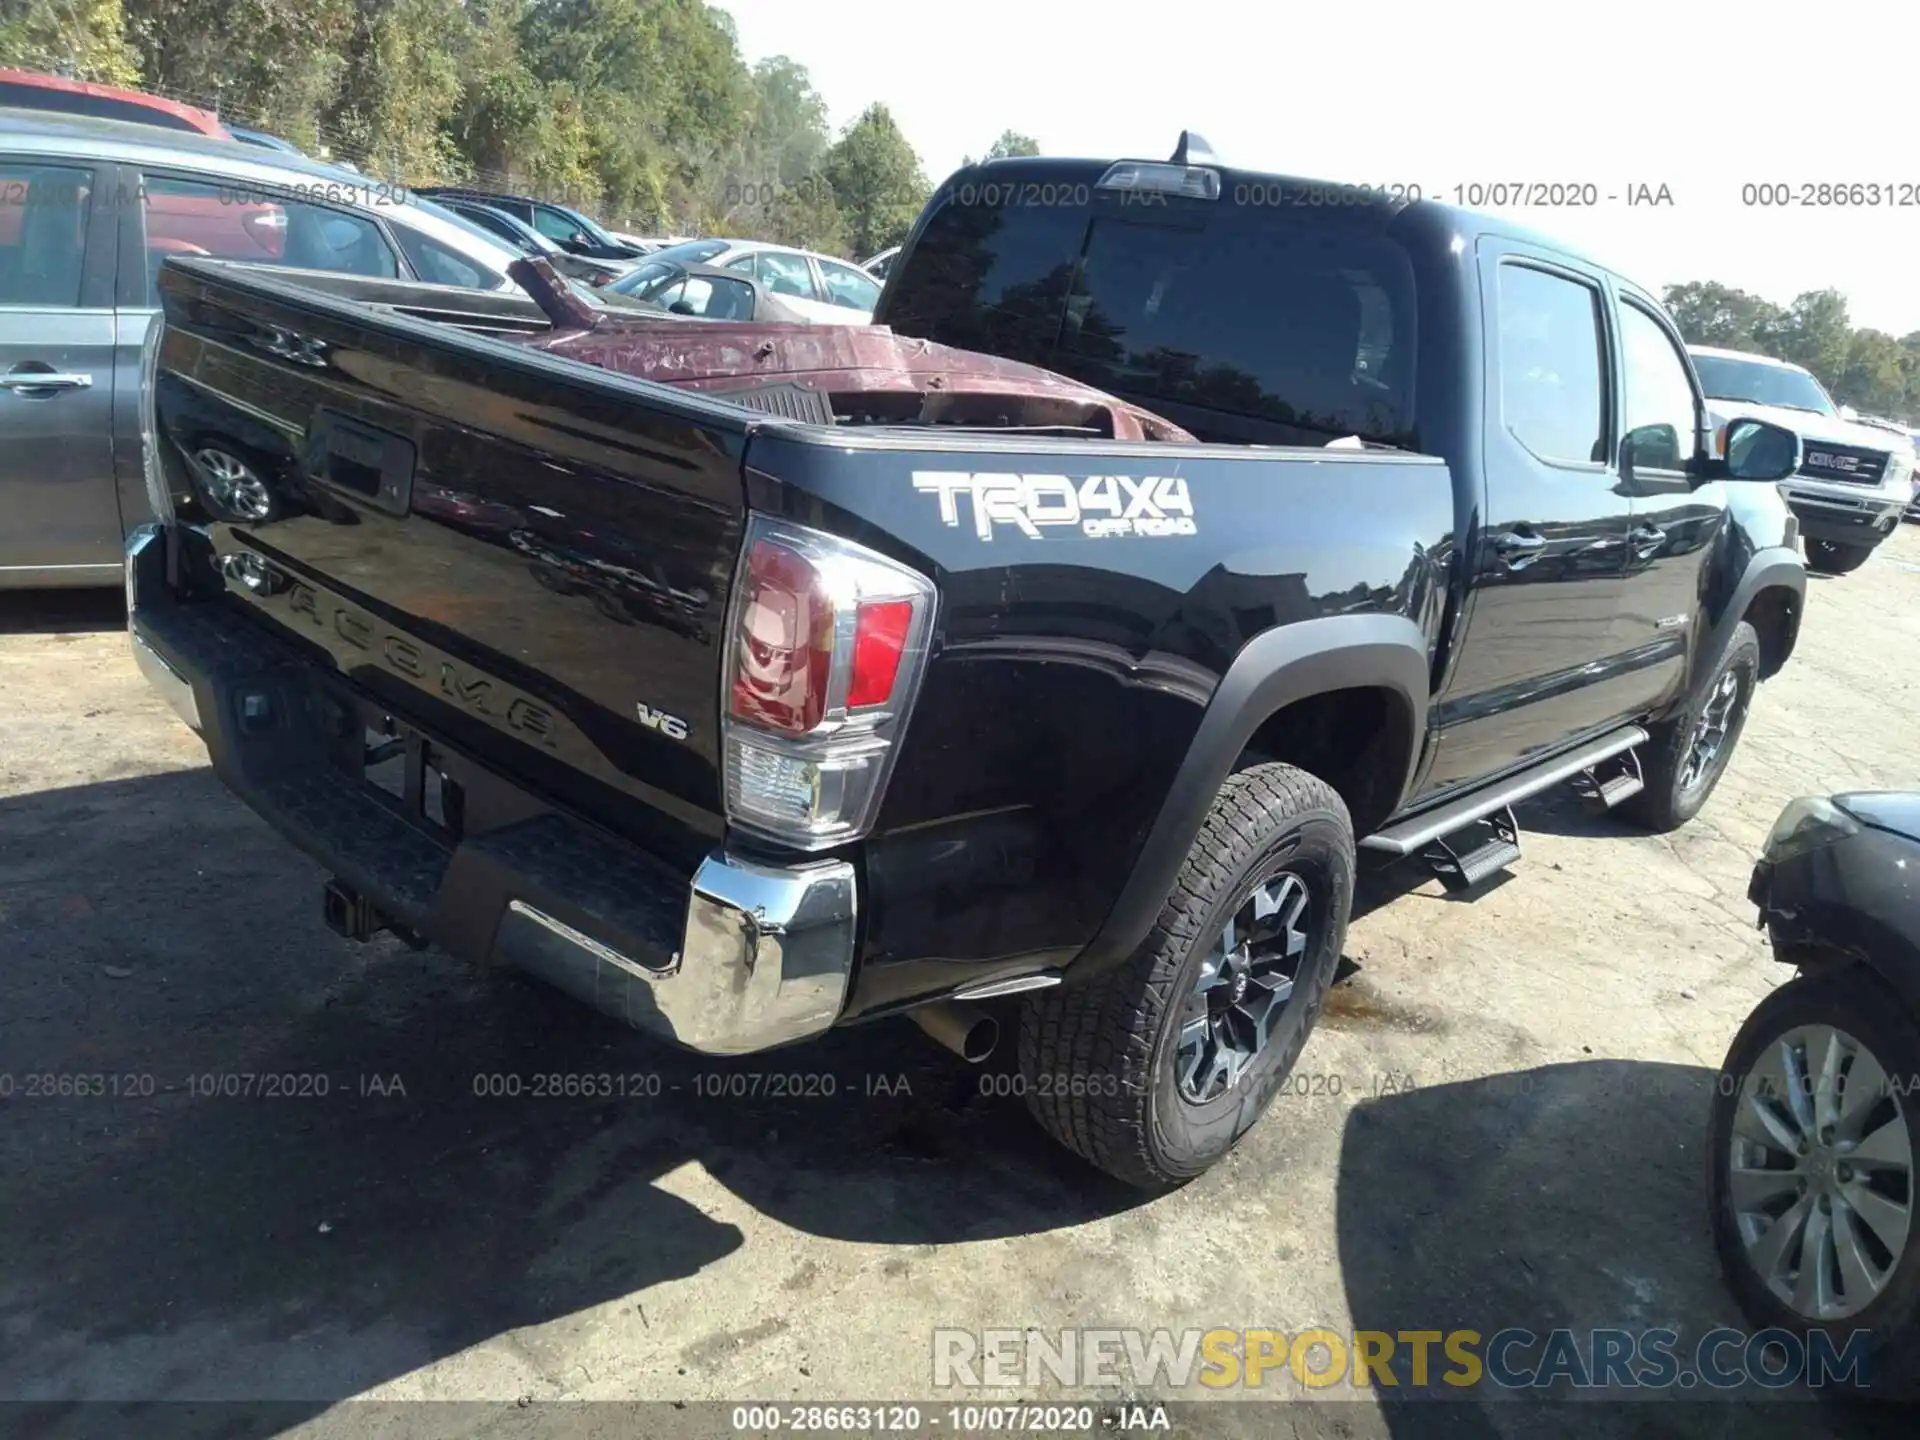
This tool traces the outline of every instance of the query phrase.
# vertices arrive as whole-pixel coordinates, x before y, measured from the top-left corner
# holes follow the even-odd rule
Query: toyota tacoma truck
[[[237,794],[325,868],[328,923],[357,939],[382,933],[541,975],[618,1020],[700,1051],[737,1056],[898,1013],[977,1060],[1012,1009],[1030,1108],[1052,1135],[1112,1175],[1151,1188],[1199,1175],[1249,1130],[1297,1060],[1335,975],[1360,860],[1408,857],[1464,890],[1518,858],[1514,803],[1562,783],[1659,831],[1688,821],[1724,773],[1755,690],[1793,651],[1806,582],[1777,482],[1802,463],[1797,437],[1760,419],[1735,420],[1716,452],[1693,367],[1665,311],[1642,289],[1550,240],[1434,203],[1230,169],[1186,140],[1172,162],[1017,159],[962,172],[929,203],[889,276],[878,327],[783,327],[603,313],[522,261],[519,297],[171,259],[147,363],[147,483],[159,519],[129,539],[126,573],[133,652]],[[206,501],[210,466],[259,488],[248,519]]]
[[[1762,417],[1796,432],[1804,444],[1801,465],[1782,487],[1804,541],[1809,569],[1838,575],[1858,569],[1897,527],[1914,494],[1913,450],[1903,432],[1863,422],[1838,408],[1816,378],[1801,366],[1763,355],[1695,345],[1689,348],[1708,400],[1708,424],[1716,429],[1735,417]]]

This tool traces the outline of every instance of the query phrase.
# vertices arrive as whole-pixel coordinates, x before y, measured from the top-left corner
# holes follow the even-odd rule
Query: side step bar
[[[1401,856],[1421,853],[1440,838],[1595,767],[1644,743],[1649,736],[1643,728],[1633,724],[1605,734],[1571,751],[1550,758],[1486,788],[1394,824],[1359,841],[1359,848]]]
[[[1470,890],[1482,880],[1508,867],[1521,856],[1517,823],[1510,807],[1505,807],[1449,836],[1436,839],[1423,855],[1429,868],[1448,890],[1458,892]],[[1483,830],[1478,843],[1470,849],[1454,843],[1455,839],[1475,829]]]

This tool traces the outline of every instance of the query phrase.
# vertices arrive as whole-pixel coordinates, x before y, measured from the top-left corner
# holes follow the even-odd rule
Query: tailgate
[[[165,463],[226,509],[204,526],[209,544],[186,547],[190,583],[303,643],[371,695],[482,759],[635,838],[693,853],[722,832],[718,703],[723,620],[745,513],[741,464],[749,420],[726,407],[261,275],[168,265],[161,284],[166,325],[154,395]],[[221,488],[236,461],[259,483]]]

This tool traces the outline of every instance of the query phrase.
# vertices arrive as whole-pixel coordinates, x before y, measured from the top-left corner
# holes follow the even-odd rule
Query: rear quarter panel
[[[933,654],[873,836],[864,848],[869,900],[855,1014],[940,988],[1070,958],[1093,938],[1129,875],[1223,673],[1252,637],[1276,627],[1340,613],[1406,615],[1431,639],[1444,601],[1444,560],[1455,522],[1451,479],[1441,462],[1417,456],[1165,445],[999,444],[978,436],[912,444],[854,436],[830,448],[772,428],[754,436],[747,455],[749,505],[854,538],[932,574],[940,592]],[[1100,535],[1066,519],[1072,508],[1057,485],[1043,494],[1037,537],[1006,518],[981,522],[964,480],[981,474],[1065,477],[1077,494],[1091,475],[1125,476],[1121,504],[1177,519],[1178,506],[1153,504],[1148,479],[1178,478],[1191,505],[1192,533]]]

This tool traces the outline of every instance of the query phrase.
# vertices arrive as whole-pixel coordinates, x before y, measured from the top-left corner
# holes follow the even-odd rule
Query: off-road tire
[[[1187,1182],[1224,1157],[1259,1118],[1294,1065],[1316,1019],[1338,963],[1352,901],[1355,851],[1350,818],[1341,797],[1318,778],[1288,765],[1270,762],[1235,773],[1222,785],[1146,942],[1127,960],[1092,980],[1034,994],[1023,1006],[1018,1055],[1029,1108],[1047,1132],[1097,1167],[1131,1184],[1156,1190]],[[1307,947],[1297,963],[1293,991],[1264,1046],[1237,1084],[1206,1104],[1193,1104],[1180,1096],[1173,1061],[1182,1010],[1198,978],[1205,953],[1252,890],[1283,870],[1297,874],[1307,886],[1311,907]]]
[[[1786,1033],[1804,1025],[1819,1024],[1841,1029],[1869,1049],[1889,1077],[1910,1088],[1920,1071],[1920,1023],[1900,996],[1863,964],[1843,962],[1808,971],[1769,994],[1752,1012],[1735,1037],[1714,1085],[1708,1147],[1710,1224],[1716,1250],[1732,1293],[1755,1330],[1778,1326],[1804,1338],[1811,1330],[1825,1328],[1836,1354],[1842,1354],[1855,1331],[1868,1331],[1873,1338],[1865,1396],[1907,1400],[1920,1399],[1920,1222],[1915,1222],[1885,1289],[1864,1308],[1845,1318],[1814,1325],[1770,1290],[1749,1261],[1729,1201],[1730,1141],[1745,1077],[1763,1051]],[[1920,1092],[1904,1094],[1905,1123],[1916,1153],[1920,1153]]]
[[[1698,813],[1719,782],[1741,737],[1759,677],[1760,651],[1757,634],[1749,622],[1737,623],[1714,665],[1682,711],[1655,727],[1641,751],[1644,790],[1620,803],[1619,814],[1652,831],[1664,833],[1682,827]],[[1740,689],[1730,727],[1711,766],[1691,787],[1681,783],[1701,711],[1729,670],[1738,674]]]
[[[1825,574],[1847,574],[1859,569],[1872,555],[1874,547],[1853,545],[1821,540],[1807,540],[1806,545],[1806,564],[1808,569]]]

